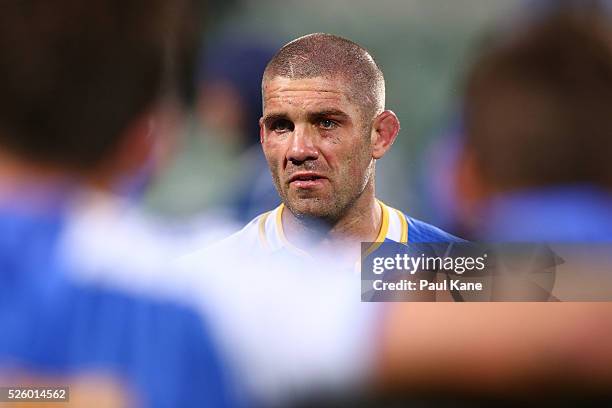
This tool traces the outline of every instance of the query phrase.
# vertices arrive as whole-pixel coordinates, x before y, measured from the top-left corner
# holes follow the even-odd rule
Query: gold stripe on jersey
[[[408,227],[407,223],[406,218],[402,212],[396,209],[394,209],[396,212],[400,220],[401,224],[401,232],[400,243],[405,244],[409,243],[408,242]]]
[[[280,247],[284,247],[301,256],[310,256],[307,252],[295,246],[289,242],[285,235],[282,220],[282,215],[285,208],[283,203],[274,210],[268,212],[261,215],[258,222],[258,233],[262,246],[266,249],[270,249],[274,250]],[[378,199],[377,201],[381,209],[381,223],[378,233],[371,246],[365,251],[364,256],[367,256],[373,252],[387,239],[405,244],[407,243],[408,229],[406,218],[402,212],[396,209],[389,207]]]
[[[364,258],[376,250],[384,241],[387,235],[389,228],[389,213],[386,205],[379,200],[377,201],[381,209],[382,216],[382,220],[380,229],[378,234],[371,246],[366,250],[363,256]]]
[[[265,224],[271,212],[272,211],[269,211],[261,215],[258,225],[259,235],[260,241],[261,239],[262,244],[265,249],[270,249],[270,245],[269,245],[266,237],[266,233]]]

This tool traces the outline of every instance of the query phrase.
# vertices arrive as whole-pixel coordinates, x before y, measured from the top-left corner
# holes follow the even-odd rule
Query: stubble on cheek
[[[268,164],[269,169],[273,179],[273,181],[279,195],[284,202],[286,199],[285,193],[283,187],[285,187],[281,184],[280,175],[281,170],[279,167],[279,163],[277,160],[266,157]]]

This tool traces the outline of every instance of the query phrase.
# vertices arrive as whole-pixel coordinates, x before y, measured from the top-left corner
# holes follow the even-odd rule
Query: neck
[[[85,175],[80,175],[57,166],[36,163],[22,158],[0,149],[0,203],[20,203],[34,209],[43,209],[50,205],[54,205],[77,186],[85,186],[93,190],[105,190],[103,183],[96,178]]]
[[[373,183],[369,183],[360,196],[339,219],[330,222],[319,219],[304,219],[295,217],[289,210],[283,211],[282,218],[283,229],[288,241],[301,248],[310,251],[328,248],[332,249],[342,246],[350,248],[361,242],[371,242],[375,240],[379,232],[382,218],[382,209],[375,197]]]

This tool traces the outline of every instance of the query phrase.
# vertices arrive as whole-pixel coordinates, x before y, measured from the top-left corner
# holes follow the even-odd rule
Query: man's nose
[[[315,145],[314,137],[317,137],[306,127],[296,126],[292,133],[289,147],[287,153],[287,160],[295,164],[302,163],[308,161],[317,160],[319,156],[319,152]]]

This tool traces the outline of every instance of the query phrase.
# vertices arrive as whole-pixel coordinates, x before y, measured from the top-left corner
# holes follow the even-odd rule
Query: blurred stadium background
[[[348,37],[369,49],[382,67],[387,83],[387,106],[399,116],[402,128],[394,149],[378,164],[378,198],[412,215],[448,228],[452,219],[451,185],[444,167],[452,161],[452,135],[457,129],[461,76],[473,53],[489,31],[525,7],[532,10],[549,2],[466,0],[458,2],[442,0],[424,1],[385,0],[376,2],[361,0],[264,1],[236,0],[213,3],[210,29],[206,35],[206,50],[196,78],[196,102],[177,157],[162,167],[155,183],[145,194],[145,206],[153,212],[175,220],[192,221],[206,214],[205,219],[233,219],[240,224],[273,207],[278,201],[259,144],[257,120],[261,114],[260,81],[265,64],[281,45],[300,36],[314,32],[326,32]]]

